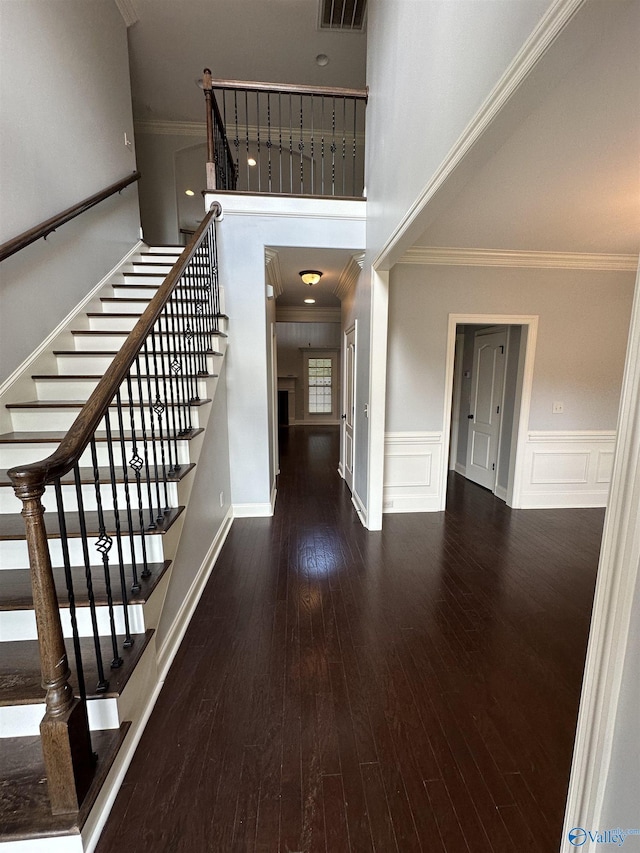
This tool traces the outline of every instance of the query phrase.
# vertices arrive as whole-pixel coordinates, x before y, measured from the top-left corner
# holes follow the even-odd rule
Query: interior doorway
[[[344,478],[349,490],[353,493],[353,478],[355,447],[355,392],[356,370],[356,325],[354,324],[344,332],[343,351],[344,374],[343,381],[343,408],[341,418],[342,422],[341,437],[341,450],[339,472]]]
[[[528,429],[531,389],[537,332],[537,317],[523,317],[491,315],[450,315],[447,367],[447,409],[445,415],[445,434],[449,440],[445,461],[448,470],[452,470],[488,489],[513,508],[519,506],[523,458]]]

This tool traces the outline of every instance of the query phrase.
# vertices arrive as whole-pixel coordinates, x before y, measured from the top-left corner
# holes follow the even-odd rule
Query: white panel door
[[[344,478],[351,492],[353,488],[354,442],[355,375],[355,360],[356,354],[355,325],[345,332],[345,363],[343,411],[342,415],[343,431],[343,460]]]
[[[466,473],[467,478],[493,491],[495,490],[504,384],[504,370],[506,355],[506,330],[487,334],[480,332],[475,336],[467,450]]]

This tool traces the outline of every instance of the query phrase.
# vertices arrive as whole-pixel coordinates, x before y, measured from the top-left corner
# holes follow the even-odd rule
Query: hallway
[[[357,519],[347,488],[337,474],[339,435],[337,427],[297,427],[281,433],[281,472],[275,517],[235,521],[151,717],[97,848],[98,853],[229,853],[233,851],[425,853],[501,853],[512,850],[553,853],[559,845],[604,511],[600,510],[511,510],[485,490],[453,474],[445,513],[385,515],[383,532],[367,533]]]

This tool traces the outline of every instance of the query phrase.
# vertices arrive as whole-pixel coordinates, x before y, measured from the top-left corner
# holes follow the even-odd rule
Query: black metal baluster
[[[236,170],[236,176],[239,176],[239,152],[240,142],[239,135],[238,112],[237,90],[234,90],[234,119],[235,127],[234,144],[236,156],[235,168]]]
[[[130,496],[127,463],[124,434],[124,424],[122,410],[122,402],[120,389],[116,395],[117,414],[119,437],[119,442],[123,474],[123,482],[125,497],[125,507],[129,538],[132,572],[132,581],[131,592],[135,594],[140,591],[140,585],[138,577],[135,549],[133,517]],[[131,408],[130,402],[128,407]]]
[[[143,493],[141,479],[141,474],[144,463],[138,452],[137,439],[135,423],[135,410],[133,402],[133,390],[130,370],[127,375],[127,386],[129,398],[129,410],[131,434],[131,457],[128,461],[128,465],[133,470],[136,483],[136,491],[138,502],[138,526],[141,544],[141,550],[143,565],[141,577],[149,577],[151,573],[148,566],[145,531]],[[144,417],[144,402],[141,397],[137,403],[142,421]],[[127,466],[127,462],[123,462],[123,467]]]
[[[324,94],[321,97],[321,124],[322,128],[321,145],[321,195],[324,195],[324,186],[325,160],[324,156],[325,150],[325,117]]]
[[[293,150],[292,127],[292,95],[289,93],[289,155],[290,193],[293,193]]]
[[[156,323],[158,331],[157,337],[159,353],[159,372],[156,372],[156,382],[160,377],[162,388],[163,398],[165,406],[166,432],[166,440],[161,443],[163,455],[166,444],[169,467],[169,471],[173,471],[173,457],[170,436],[168,401],[166,378],[166,363],[169,357],[168,350],[168,337],[163,333],[162,326],[163,309]],[[165,492],[166,490],[166,474],[165,476]]]
[[[111,669],[119,668],[123,662],[119,652],[115,624],[109,560],[109,555],[113,542],[112,537],[106,532],[100,485],[100,477],[95,440],[93,437],[90,443],[96,498],[99,534],[95,546],[102,559],[105,582],[110,628],[110,633],[113,657],[111,663]]]
[[[76,463],[73,470],[79,518],[80,534],[85,572],[85,576],[89,605],[98,678],[96,692],[101,693],[107,690],[109,683],[105,677],[97,615],[89,550],[82,487],[82,481],[79,467]]]
[[[195,280],[194,325],[196,330],[197,354],[197,372],[199,376],[207,375],[206,354],[206,314],[208,310],[206,303],[205,260],[205,247],[203,241],[196,251],[195,256],[194,274]]]
[[[150,467],[149,460],[150,458],[148,436],[146,426],[145,406],[141,368],[139,353],[135,358],[137,382],[139,398],[139,407],[143,440],[144,454],[144,463],[148,496],[149,525],[150,530],[156,527],[153,511],[153,504]],[[147,374],[148,372],[148,359],[146,359],[147,363]],[[142,346],[146,349],[146,343]],[[153,430],[153,424],[151,426]]]
[[[356,196],[356,167],[357,145],[357,107],[358,101],[354,99],[353,102],[353,112],[354,116],[353,127],[353,176],[352,195]]]
[[[256,91],[256,95],[257,129],[257,154],[256,158],[257,162],[258,186],[258,192],[262,192],[261,175],[261,151],[260,128],[260,93]]]
[[[158,350],[156,342],[158,337],[155,327],[151,332],[151,340],[154,371],[155,399],[152,406],[152,409],[156,416],[158,431],[158,442],[160,454],[160,469],[161,473],[160,480],[164,488],[164,507],[161,506],[161,501],[159,496],[160,488],[158,480],[156,480],[158,488],[158,514],[157,519],[160,524],[163,520],[164,514],[169,509],[168,504],[167,475],[164,434],[163,425],[163,414],[167,410],[160,394],[160,382],[157,364]]]
[[[120,582],[122,599],[123,616],[125,631],[124,649],[133,646],[133,639],[130,632],[128,608],[128,596],[126,586],[126,580],[124,572],[124,561],[122,541],[122,534],[118,501],[116,475],[113,448],[113,440],[111,428],[109,410],[105,416],[106,439],[109,464],[109,471],[112,494],[113,509]]]
[[[313,94],[311,97],[311,128],[310,151],[310,191],[313,196],[315,189],[315,169],[314,146],[314,124],[315,102]]]
[[[268,138],[266,143],[268,154],[268,192],[272,193],[272,160],[271,151],[272,147],[271,134],[271,113],[270,94],[268,91],[267,96],[267,122]]]
[[[281,97],[281,93],[278,93],[278,105],[279,141],[279,190],[281,194],[283,191],[283,177],[282,154],[282,116]]]
[[[247,189],[250,190],[251,189],[250,180],[250,172],[249,157],[250,153],[249,140],[248,108],[248,94],[245,89],[245,119],[246,139],[247,175]]]
[[[180,352],[179,333],[176,326],[177,319],[176,314],[177,307],[176,302],[176,293],[175,291],[168,303],[169,315],[171,322],[171,335],[172,357],[169,365],[169,369],[172,377],[172,384],[175,389],[175,407],[177,411],[178,430],[175,437],[177,443],[177,435],[183,435],[186,430],[186,421],[183,416],[183,401],[184,397],[182,353]],[[176,457],[178,456],[176,443]]]
[[[165,399],[171,414],[171,423],[172,435],[168,435],[168,439],[170,447],[170,473],[177,469],[178,464],[177,449],[177,441],[176,404],[174,384],[174,375],[172,371],[172,361],[173,357],[172,346],[172,339],[169,324],[169,306],[172,300],[175,296],[175,291],[165,306],[160,317],[164,317],[165,332],[167,343],[167,347],[166,362],[162,364]],[[171,444],[173,444],[173,455],[171,452]],[[167,393],[167,379],[169,390],[168,395]]]
[[[303,96],[300,94],[300,140],[299,144],[300,158],[300,193],[304,195],[304,163],[303,159],[304,143],[303,135],[304,131],[303,106]]]
[[[336,120],[335,97],[332,97],[332,142],[330,148],[332,156],[332,165],[331,194],[335,196],[335,153],[337,149],[335,140]]]
[[[155,487],[157,502],[157,512],[153,522],[153,527],[156,527],[156,521],[160,521],[164,518],[161,506],[158,463],[158,450],[156,440],[154,410],[154,398],[152,388],[150,363],[149,360],[149,348],[148,346],[149,338],[147,338],[143,345],[147,377],[147,381],[148,399],[147,404],[149,408],[149,419],[151,431],[151,444],[153,460],[153,480]]]
[[[69,612],[72,630],[72,635],[75,657],[79,692],[81,700],[86,704],[86,689],[77,618],[75,596],[71,567],[66,522],[62,489],[59,477],[54,482],[56,498],[59,529],[62,554],[69,604]]]
[[[345,184],[346,158],[346,98],[343,98],[343,112],[342,135],[342,195],[344,196],[346,191]]]

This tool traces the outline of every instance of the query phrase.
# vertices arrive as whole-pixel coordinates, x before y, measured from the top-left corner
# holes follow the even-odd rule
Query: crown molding
[[[137,133],[145,134],[164,135],[173,135],[198,137],[206,140],[206,126],[205,122],[182,121],[160,120],[135,120],[134,126]]]
[[[124,21],[127,28],[128,28],[139,21],[139,17],[134,7],[132,0],[115,0],[116,5]]]
[[[272,249],[265,248],[265,263],[267,283],[273,287],[275,297],[280,296],[283,291],[282,276],[278,252]]]
[[[341,300],[345,298],[349,292],[355,285],[363,267],[365,254],[364,252],[358,253],[351,256],[340,275],[338,282],[333,292]]]
[[[638,255],[628,254],[581,253],[457,248],[449,247],[414,247],[406,251],[397,263],[406,264],[421,264],[467,266],[479,266],[557,269],[571,269],[613,271],[636,271],[638,264]]]
[[[276,322],[313,322],[317,323],[322,322],[341,323],[341,308],[320,308],[312,307],[306,308],[290,307],[284,306],[279,308],[276,303]]]

